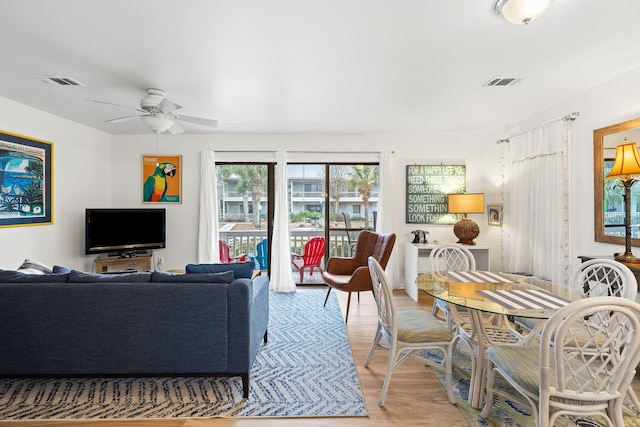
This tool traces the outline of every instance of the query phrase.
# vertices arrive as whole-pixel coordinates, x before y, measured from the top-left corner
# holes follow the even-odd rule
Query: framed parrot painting
[[[0,227],[8,227],[32,225],[53,224],[53,144],[49,142],[30,138],[6,132],[0,132]]]
[[[181,162],[181,155],[142,155],[142,203],[182,203],[182,194],[181,179],[182,175]]]

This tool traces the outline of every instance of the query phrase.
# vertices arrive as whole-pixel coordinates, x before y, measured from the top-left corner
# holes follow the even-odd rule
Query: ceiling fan
[[[136,108],[102,101],[92,100],[99,103],[133,109],[143,114],[122,117],[105,121],[105,123],[117,123],[132,120],[140,119],[153,131],[157,134],[167,131],[172,134],[176,134],[185,133],[184,129],[175,121],[183,121],[213,128],[217,127],[217,120],[175,114],[174,112],[182,107],[166,98],[166,92],[160,89],[154,88],[149,88],[145,97],[140,100],[140,108]]]

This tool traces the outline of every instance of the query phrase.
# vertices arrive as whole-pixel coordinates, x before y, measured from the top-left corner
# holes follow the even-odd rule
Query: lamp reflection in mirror
[[[463,218],[455,224],[453,230],[455,235],[459,239],[457,243],[468,245],[475,245],[474,239],[479,235],[479,225],[469,218],[467,218],[467,214],[484,213],[484,193],[465,193],[463,194],[449,194],[448,199],[448,213],[460,213],[465,214]]]
[[[525,25],[534,20],[544,13],[551,3],[551,0],[498,0],[495,7],[497,13],[503,17],[507,21],[514,24],[525,24]]]
[[[615,261],[631,263],[640,263],[640,259],[635,257],[631,251],[631,188],[640,175],[640,155],[636,143],[631,143],[625,138],[624,143],[616,147],[616,154],[614,164],[611,170],[605,179],[610,180],[618,180],[624,188],[624,192],[623,199],[625,207],[625,254],[615,254]]]

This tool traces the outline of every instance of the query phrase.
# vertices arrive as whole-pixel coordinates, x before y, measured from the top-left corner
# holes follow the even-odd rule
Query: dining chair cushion
[[[430,313],[423,310],[403,310],[397,312],[398,341],[409,343],[442,342],[453,340],[452,332],[444,326],[441,322]]]
[[[539,386],[540,376],[540,350],[538,346],[492,346],[487,349],[487,357],[493,361],[494,365],[500,366],[503,371],[529,393],[533,396],[539,396],[540,392]],[[578,360],[573,359],[570,364],[576,377],[567,378],[573,388],[582,388],[586,393],[599,391],[593,387],[594,383],[592,375],[596,375],[596,373],[588,369]],[[586,403],[578,399],[562,398],[555,396],[551,396],[551,400],[574,405],[586,404],[593,405],[592,401]],[[550,356],[550,365],[553,373],[549,376],[551,388],[555,388],[555,359]]]

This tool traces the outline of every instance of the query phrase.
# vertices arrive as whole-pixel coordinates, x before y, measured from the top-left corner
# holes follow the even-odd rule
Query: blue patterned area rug
[[[505,399],[501,397],[494,397],[492,409],[487,419],[480,418],[480,410],[473,409],[467,402],[471,369],[468,346],[460,342],[454,352],[453,379],[453,386],[457,407],[470,425],[474,427],[501,427],[505,426],[518,427],[529,427],[535,425],[535,419],[531,407],[514,400]],[[594,417],[572,417],[562,417],[556,421],[555,426],[570,427],[606,427],[605,419]],[[625,400],[624,411],[625,427],[640,427],[640,414],[636,410],[631,400]],[[498,376],[496,379],[504,390],[513,390],[509,384]],[[441,384],[445,384],[444,374],[439,370],[433,370]],[[429,353],[431,357],[438,358],[435,354]],[[513,394],[517,395],[514,389]]]
[[[271,293],[270,300],[269,342],[259,350],[250,375],[250,397],[243,400],[240,378],[158,378],[20,379],[0,379],[0,420],[65,419],[140,419],[206,417],[262,417],[367,416],[366,409],[342,315],[334,292],[324,308],[325,292],[320,290],[303,290],[293,293]]]

